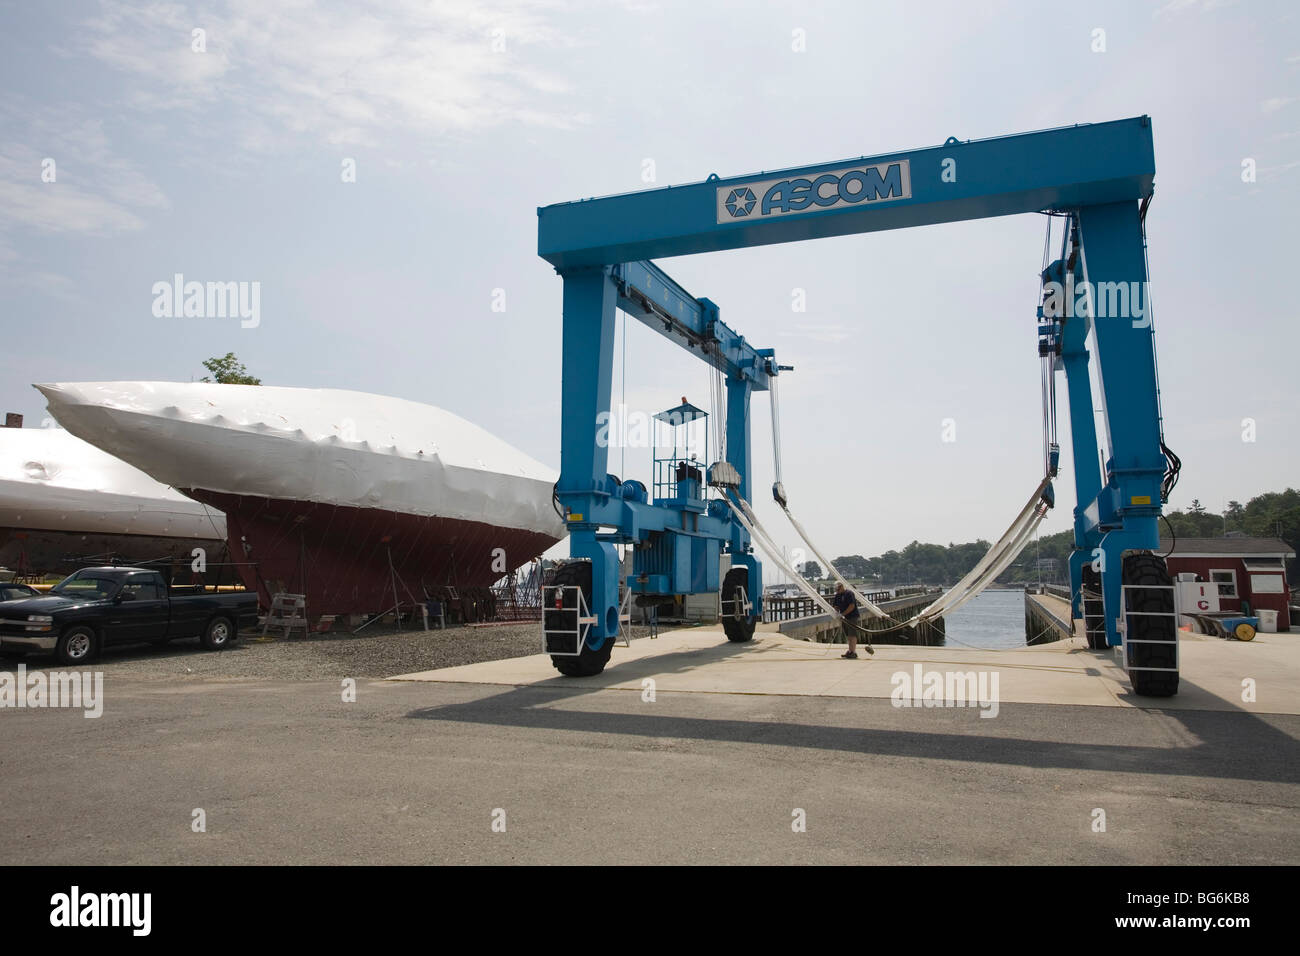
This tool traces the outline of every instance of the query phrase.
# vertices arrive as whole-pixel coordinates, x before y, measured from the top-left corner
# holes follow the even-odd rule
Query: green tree
[[[1225,530],[1230,531],[1244,531],[1243,525],[1246,515],[1246,508],[1238,501],[1233,500],[1228,502],[1225,510],[1224,519]]]
[[[1300,553],[1300,491],[1288,487],[1284,492],[1270,492],[1251,499],[1246,503],[1243,529],[1248,535],[1262,537],[1279,537],[1289,545],[1290,550]],[[1288,561],[1288,578],[1293,586],[1300,577],[1300,558]]]
[[[819,580],[824,577],[824,572],[819,563],[815,561],[805,561],[800,570],[801,575],[808,580]]]
[[[205,376],[201,381],[209,383],[255,385],[262,385],[261,380],[248,374],[244,365],[238,361],[233,352],[228,352],[224,357],[207,359],[201,364],[211,373],[211,377]]]
[[[850,579],[864,579],[870,576],[869,560],[860,555],[851,555],[834,558],[831,563],[843,577]]]
[[[1222,537],[1224,530],[1224,520],[1222,516],[1207,512],[1198,500],[1194,500],[1187,511],[1176,511],[1170,512],[1165,516],[1176,537]]]

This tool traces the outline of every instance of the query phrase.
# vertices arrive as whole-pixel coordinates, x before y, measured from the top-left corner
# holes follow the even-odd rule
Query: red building
[[[1289,590],[1286,572],[1286,561],[1295,557],[1295,551],[1282,539],[1231,536],[1218,538],[1177,538],[1176,546],[1167,559],[1169,573],[1177,581],[1180,574],[1196,574],[1195,580],[1216,584],[1221,610],[1258,614],[1262,611],[1275,611],[1277,631],[1289,631]],[[1167,538],[1161,540],[1161,553],[1169,552],[1171,541]]]

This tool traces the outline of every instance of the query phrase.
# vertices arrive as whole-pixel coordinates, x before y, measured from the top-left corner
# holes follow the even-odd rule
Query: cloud
[[[219,48],[196,54],[191,47],[193,30],[204,26],[180,4],[161,2],[130,5],[113,0],[101,3],[100,14],[84,22],[84,51],[113,68],[130,73],[157,85],[158,89],[137,89],[133,94],[135,105],[150,108],[183,107],[214,99],[218,96],[217,84],[229,66],[225,53]]]
[[[1270,166],[1260,167],[1257,170],[1257,175],[1262,178],[1277,173],[1283,172],[1300,166],[1300,160],[1297,160],[1289,162]]]
[[[165,194],[130,161],[115,152],[100,120],[73,110],[45,107],[39,109],[13,97],[0,105],[0,118],[9,133],[0,144],[0,208],[5,209],[4,227],[29,226],[47,232],[108,236],[142,228],[144,210],[166,208],[169,204]]]
[[[26,227],[39,233],[100,237],[109,237],[144,229],[147,212],[170,206],[166,194],[131,161],[116,152],[100,118],[86,116],[82,110],[48,105],[37,108],[20,97],[12,96],[0,103],[0,124],[8,133],[0,143],[0,260],[1,286],[33,288],[49,297],[84,306],[85,302],[74,281],[25,255],[13,237]]]
[[[108,67],[120,82],[101,84],[106,94],[128,110],[35,104],[11,97],[0,105],[6,136],[0,143],[0,206],[6,213],[3,229],[26,226],[45,231],[107,237],[144,228],[150,211],[169,207],[167,197],[135,164],[115,151],[109,137],[128,136],[130,119],[146,137],[163,138],[182,151],[211,158],[214,139],[229,148],[221,156],[275,153],[299,135],[338,146],[372,146],[385,135],[459,132],[506,123],[563,128],[587,121],[585,115],[567,108],[569,85],[532,62],[529,50],[558,54],[576,45],[574,36],[551,25],[559,6],[544,0],[452,0],[434,5],[418,0],[342,2],[233,0],[211,10],[173,2],[126,3],[104,0],[57,51],[68,57],[86,56]],[[55,161],[56,182],[41,180],[44,160]],[[202,30],[204,52],[195,52],[195,30]],[[177,112],[190,122],[188,129],[176,127]]]
[[[17,278],[17,283],[33,288],[50,297],[78,305],[87,305],[88,301],[76,282],[67,276],[61,274],[39,270],[24,270]]]
[[[1157,17],[1165,15],[1176,15],[1192,9],[1198,9],[1202,12],[1206,12],[1232,5],[1235,0],[1171,0],[1155,11],[1153,15]]]
[[[1296,101],[1294,97],[1272,97],[1261,102],[1261,110],[1265,113],[1270,113],[1275,112]]]
[[[232,0],[211,10],[163,2],[135,6],[104,0],[99,14],[83,22],[79,49],[134,81],[126,103],[144,112],[182,109],[202,112],[223,105],[233,108],[245,146],[272,150],[285,136],[308,135],[333,144],[372,145],[390,131],[442,134],[512,122],[569,129],[587,118],[567,105],[569,85],[531,61],[530,50],[558,53],[577,44],[572,34],[553,28],[548,18],[561,7],[545,0],[428,3],[418,0],[392,2],[320,3],[309,0],[273,4],[252,0]],[[195,29],[203,29],[206,53],[191,49]]]

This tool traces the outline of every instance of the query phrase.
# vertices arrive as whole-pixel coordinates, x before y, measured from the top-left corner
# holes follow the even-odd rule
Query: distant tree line
[[[1218,537],[1238,533],[1253,537],[1279,537],[1300,554],[1300,491],[1289,488],[1282,492],[1270,492],[1251,499],[1245,505],[1231,500],[1222,514],[1211,513],[1195,498],[1187,510],[1167,513],[1168,525],[1161,521],[1161,534],[1168,536],[1170,526],[1177,537]],[[983,539],[968,543],[941,545],[914,541],[900,551],[893,550],[871,558],[851,554],[833,559],[831,564],[847,579],[874,581],[883,585],[911,583],[943,585],[955,583],[976,564],[992,544]],[[1041,580],[1064,582],[1068,576],[1068,559],[1073,547],[1073,531],[1069,530],[1032,541],[1017,559],[998,579],[998,584]],[[819,579],[825,575],[817,562],[807,562],[801,569],[805,577]],[[1288,580],[1300,584],[1300,558],[1288,561]],[[1050,559],[1055,559],[1055,570],[1039,574],[1039,558],[1050,568]]]

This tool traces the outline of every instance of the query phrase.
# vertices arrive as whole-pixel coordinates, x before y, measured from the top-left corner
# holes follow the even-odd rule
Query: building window
[[[1217,584],[1219,596],[1234,599],[1238,597],[1236,586],[1235,570],[1215,570],[1211,569],[1210,574],[1211,582]]]
[[[1253,595],[1266,594],[1282,594],[1286,593],[1283,586],[1284,578],[1282,574],[1250,574],[1250,584]]]
[[[1249,558],[1244,561],[1246,569],[1252,571],[1258,570],[1267,571],[1280,571],[1283,567],[1282,559],[1279,557],[1275,558]]]

